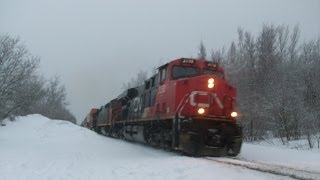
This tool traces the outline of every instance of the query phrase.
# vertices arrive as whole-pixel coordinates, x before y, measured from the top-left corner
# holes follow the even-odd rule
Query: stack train
[[[157,73],[148,79],[140,86],[128,89],[99,109],[92,108],[82,123],[83,126],[111,137],[120,138],[145,143],[154,146],[183,152],[187,154],[198,156],[236,156],[240,151],[242,143],[242,129],[236,120],[237,114],[235,110],[236,96],[236,89],[226,82],[224,71],[217,63],[199,59],[181,58],[172,61],[159,67]]]

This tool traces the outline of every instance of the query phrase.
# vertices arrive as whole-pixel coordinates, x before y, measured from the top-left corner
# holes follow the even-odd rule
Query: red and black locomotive
[[[145,143],[164,148],[179,150],[188,154],[197,155],[213,156],[236,155],[240,152],[242,141],[242,130],[236,121],[237,113],[235,110],[236,96],[236,89],[226,82],[223,69],[218,64],[204,60],[185,58],[181,58],[172,61],[160,67],[158,73],[145,81],[143,85],[128,89],[114,99],[97,110],[91,110],[88,116],[88,127],[106,135]]]

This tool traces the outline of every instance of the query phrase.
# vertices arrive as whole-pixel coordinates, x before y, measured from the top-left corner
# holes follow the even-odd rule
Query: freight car
[[[200,59],[180,58],[163,65],[158,68],[158,73],[146,80],[143,85],[125,90],[123,93],[100,108],[96,114],[93,125],[93,129],[99,133],[103,133],[109,136],[145,143],[155,146],[170,149],[178,150],[188,154],[200,156],[222,156],[229,155],[233,156],[237,155],[240,151],[242,143],[242,129],[236,120],[237,114],[235,110],[236,98],[236,89],[229,84],[225,79],[224,70],[215,63]]]

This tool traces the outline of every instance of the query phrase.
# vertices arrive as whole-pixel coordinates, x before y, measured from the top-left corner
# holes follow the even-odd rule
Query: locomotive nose
[[[222,77],[217,76],[213,74],[204,74],[200,76],[191,77],[187,79],[179,80],[176,87],[178,92],[188,96],[188,100],[185,99],[177,101],[178,102],[177,106],[182,109],[180,112],[185,115],[207,117],[215,117],[234,118],[238,116],[234,109],[234,105],[235,89],[227,83],[225,81]],[[186,103],[186,105],[182,104]]]

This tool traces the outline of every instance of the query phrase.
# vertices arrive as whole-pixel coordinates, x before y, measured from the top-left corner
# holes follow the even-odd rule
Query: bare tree
[[[33,77],[37,68],[39,62],[38,58],[31,55],[30,54],[23,44],[20,43],[18,38],[14,39],[7,35],[2,35],[0,38],[0,119],[3,119],[10,115],[13,112],[21,108],[29,100],[23,97],[23,95],[27,95],[28,92],[21,93],[22,87],[25,87],[26,83],[29,79]]]
[[[140,70],[135,78],[130,78],[132,79],[128,82],[124,84],[123,85],[122,89],[125,89],[123,90],[139,86],[141,86],[145,81],[148,77],[148,72],[146,71]]]
[[[304,102],[303,106],[306,113],[304,114],[307,116],[302,116],[304,129],[302,129],[307,136],[310,148],[314,147],[312,141],[313,136],[318,137],[318,143],[319,141],[319,137],[320,129],[319,131],[320,123],[320,81],[319,83],[320,75],[320,39],[307,42],[302,45],[302,51],[300,57],[300,62],[299,64],[302,68],[301,72],[302,76],[301,81],[301,87],[303,87],[303,102]]]
[[[203,60],[206,59],[207,54],[206,53],[206,49],[202,41],[200,41],[200,44],[198,48],[199,50],[198,54],[198,58]]]
[[[74,117],[67,108],[68,102],[67,104],[66,96],[66,92],[65,88],[60,82],[58,75],[50,80],[44,89],[45,89],[45,94],[43,98],[39,100],[38,109],[39,113],[53,119],[57,119],[68,120],[75,123],[75,119]]]
[[[277,40],[276,44],[278,53],[278,57],[280,61],[281,61],[287,60],[288,51],[289,37],[289,27],[284,25],[283,25],[276,27],[277,35]]]
[[[24,115],[34,113],[38,113],[53,118],[64,119],[72,121],[76,121],[74,117],[67,108],[65,88],[59,82],[58,78],[55,78],[46,85],[46,80],[36,73],[40,59],[30,54],[25,45],[21,43],[18,38],[12,38],[8,35],[0,35],[0,120],[2,125],[2,119],[8,117],[12,117],[16,115]]]
[[[231,64],[235,63],[236,59],[236,55],[237,51],[236,46],[234,42],[232,42],[229,49],[227,53],[227,64]]]
[[[297,48],[299,40],[300,34],[300,30],[298,25],[297,24],[294,28],[292,33],[290,37],[290,42],[289,49],[288,49],[290,57],[289,60],[292,61],[296,60],[297,58],[296,56],[298,52],[297,53]]]
[[[301,47],[299,43],[300,30],[296,25],[290,33],[290,27],[283,25],[279,26],[269,25],[265,24],[256,39],[250,33],[238,28],[238,42],[232,42],[228,51],[225,65],[231,81],[238,89],[238,109],[242,114],[240,120],[244,126],[244,133],[246,140],[256,140],[263,139],[267,132],[273,132],[274,135],[281,138],[284,144],[292,139],[298,139],[303,136],[307,137],[309,146],[313,147],[314,142],[312,140],[316,139],[320,142],[320,93],[320,72],[320,40],[307,41]]]
[[[214,62],[221,64],[224,59],[225,51],[225,49],[223,48],[221,49],[216,51],[212,50],[211,53],[211,60]]]

